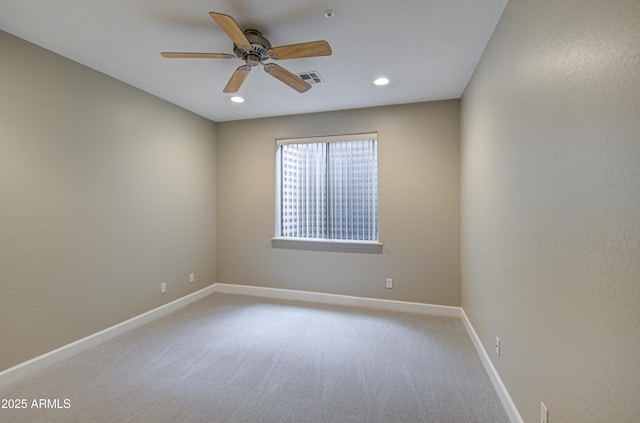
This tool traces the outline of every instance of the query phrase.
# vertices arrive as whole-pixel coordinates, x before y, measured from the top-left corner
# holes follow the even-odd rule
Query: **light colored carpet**
[[[352,422],[507,423],[508,419],[460,319],[309,304],[216,293],[173,313],[76,356],[0,393],[0,398],[26,399],[30,407],[19,410],[0,409],[0,422],[232,422]],[[34,399],[58,399],[62,408],[68,399],[69,408],[46,409],[30,408]]]

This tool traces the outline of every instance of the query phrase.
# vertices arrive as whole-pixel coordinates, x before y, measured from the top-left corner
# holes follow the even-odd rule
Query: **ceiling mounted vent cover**
[[[324,81],[317,71],[307,71],[309,72],[300,73],[296,74],[299,78],[308,83],[311,85],[317,85],[323,83],[324,83]]]

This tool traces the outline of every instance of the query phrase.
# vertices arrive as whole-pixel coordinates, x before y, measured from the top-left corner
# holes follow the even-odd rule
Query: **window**
[[[276,236],[285,238],[378,242],[378,163],[377,133],[340,136],[277,140],[277,185]]]

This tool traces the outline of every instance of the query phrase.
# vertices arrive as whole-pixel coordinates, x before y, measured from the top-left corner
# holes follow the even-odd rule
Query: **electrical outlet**
[[[540,423],[548,423],[548,410],[546,406],[543,402],[541,402],[540,421]]]
[[[495,343],[496,354],[499,356],[501,355],[501,342],[500,338],[496,336]]]
[[[387,278],[386,281],[386,287],[387,289],[391,289],[393,286],[393,282],[391,278]]]
[[[189,283],[193,283],[195,281],[195,277],[194,273],[190,273],[189,276]]]
[[[166,293],[166,289],[167,289],[166,283],[162,282],[164,283],[161,283],[160,292],[162,294]]]

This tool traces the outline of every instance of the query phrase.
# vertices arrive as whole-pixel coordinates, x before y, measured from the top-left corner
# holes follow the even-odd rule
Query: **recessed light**
[[[235,97],[231,97],[230,100],[236,103],[243,103],[245,101],[244,98],[243,98],[239,96],[233,96]]]
[[[327,18],[333,18],[335,16],[335,12],[332,10],[327,10],[324,12],[324,16]]]
[[[388,78],[384,77],[379,77],[381,78],[377,78],[374,82],[375,85],[382,86],[386,85],[390,82]]]

